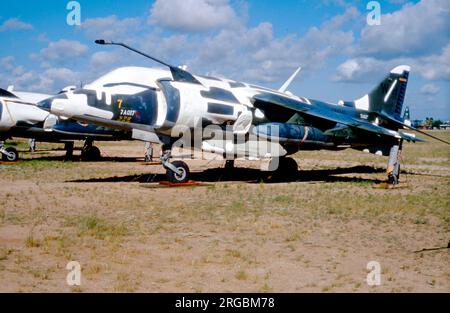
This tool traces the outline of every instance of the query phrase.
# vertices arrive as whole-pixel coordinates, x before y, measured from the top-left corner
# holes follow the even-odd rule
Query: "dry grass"
[[[449,249],[417,253],[413,251],[428,248],[446,246],[450,238],[450,152],[447,145],[430,141],[422,144],[406,144],[404,148],[401,183],[398,187],[389,189],[378,188],[379,182],[385,179],[385,158],[350,150],[339,152],[302,152],[295,155],[301,170],[298,181],[275,183],[227,179],[202,187],[172,189],[155,187],[141,178],[142,173],[163,173],[161,167],[144,165],[124,157],[142,157],[142,143],[100,143],[104,155],[120,157],[100,162],[65,162],[61,160],[63,151],[42,151],[32,155],[24,154],[25,159],[16,165],[0,165],[0,278],[3,291],[115,291],[122,292],[145,291],[190,291],[194,292],[239,291],[275,292],[318,291],[334,292],[339,291],[450,291]],[[66,263],[76,259],[82,266],[82,287],[70,287],[65,283]],[[382,286],[368,287],[366,283],[366,263],[372,260],[380,262],[382,269]],[[224,165],[222,161],[189,161],[193,172]],[[439,136],[450,139],[450,132],[434,132]],[[50,144],[38,146],[51,149],[59,146]],[[258,162],[249,162],[250,167],[258,168]]]

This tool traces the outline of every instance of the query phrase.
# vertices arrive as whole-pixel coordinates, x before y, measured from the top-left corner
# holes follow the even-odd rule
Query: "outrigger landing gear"
[[[92,161],[99,160],[101,156],[101,154],[99,148],[95,146],[93,146],[93,140],[91,139],[87,139],[82,149],[81,156],[81,157],[83,160]]]
[[[19,153],[18,152],[15,148],[11,147],[5,148],[4,145],[4,141],[0,141],[0,152],[3,161],[11,162],[15,162],[18,161],[19,157]]]
[[[389,156],[388,167],[387,166],[388,181],[390,184],[395,185],[399,183],[400,171],[400,164],[399,157],[401,152],[403,140],[399,140],[399,142],[391,147]]]
[[[163,146],[163,152],[161,158],[161,162],[163,166],[166,170],[166,175],[168,180],[173,183],[184,183],[189,181],[190,171],[188,166],[185,162],[181,161],[175,161],[171,163],[169,160],[171,157],[171,150]]]

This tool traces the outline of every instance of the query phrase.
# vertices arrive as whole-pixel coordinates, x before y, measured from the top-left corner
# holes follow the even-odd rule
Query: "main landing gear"
[[[11,162],[15,162],[18,161],[19,157],[19,153],[18,152],[15,148],[11,147],[4,148],[4,141],[0,141],[0,152],[3,161]]]
[[[162,148],[163,152],[161,156],[161,162],[163,166],[166,170],[166,176],[169,181],[173,183],[184,183],[189,181],[190,171],[188,166],[184,161],[180,161],[168,162],[171,157],[171,150],[164,146]]]
[[[400,162],[399,158],[401,153],[403,140],[399,140],[399,142],[391,147],[389,156],[388,167],[387,166],[388,181],[390,184],[395,185],[399,183],[400,173]]]
[[[298,170],[298,165],[296,161],[292,158],[288,157],[281,157],[277,158],[272,158],[269,162],[264,170],[274,173],[271,176],[277,179],[288,180],[293,180],[297,178]]]
[[[93,140],[87,138],[81,152],[81,156],[82,160],[91,161],[95,161],[100,159],[101,157],[101,153],[98,147],[94,146],[93,145]]]
[[[169,182],[176,183],[185,183],[189,181],[190,175],[190,171],[188,165],[182,161],[176,161],[170,162],[171,154],[170,146],[164,144],[162,147],[161,163],[166,170],[166,176]],[[291,180],[296,178],[298,173],[298,164],[294,159],[286,157],[280,157],[270,159],[268,166],[262,171],[268,171],[273,172],[273,176],[277,177],[277,179],[286,179]],[[234,160],[227,160],[225,166],[225,170],[232,170],[234,167]]]

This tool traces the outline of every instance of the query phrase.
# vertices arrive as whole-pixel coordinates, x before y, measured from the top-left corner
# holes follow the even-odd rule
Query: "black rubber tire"
[[[389,175],[388,178],[388,183],[392,185],[394,185],[398,184],[398,180],[396,176],[394,175]]]
[[[388,177],[388,180],[389,184],[395,185],[399,184],[400,173],[401,167],[400,169],[400,164],[397,164],[398,168],[397,170],[398,174],[397,176],[395,175],[390,174]]]
[[[4,154],[2,154],[2,160],[5,161],[10,162],[14,162],[18,161],[19,157],[19,155],[18,151],[14,148],[13,147],[9,147],[5,149],[9,154],[13,154],[12,156],[8,156]]]
[[[234,160],[226,160],[225,165],[225,170],[228,170],[229,171],[234,169],[235,168],[234,165],[235,164]]]
[[[166,175],[168,180],[173,183],[184,183],[189,181],[190,171],[188,166],[185,162],[181,161],[173,161],[175,162],[170,163],[178,169],[182,169],[184,173],[180,176],[171,170],[169,169],[166,170]]]
[[[90,146],[92,147],[88,147],[82,150],[82,152],[81,156],[83,160],[90,161],[96,161],[100,159],[101,157],[101,153],[98,147],[94,146]]]
[[[280,158],[280,163],[279,168],[280,172],[287,174],[296,174],[298,170],[298,165],[296,161],[292,158],[288,157],[283,157],[285,158]]]
[[[297,178],[298,170],[298,165],[296,161],[292,158],[286,157],[280,158],[279,170],[278,168],[277,172],[277,175],[280,177],[284,180],[293,180]]]

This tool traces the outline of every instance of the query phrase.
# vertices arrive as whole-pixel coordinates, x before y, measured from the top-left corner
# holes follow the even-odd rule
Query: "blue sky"
[[[365,94],[393,67],[400,64],[408,64],[412,67],[406,101],[414,118],[434,117],[449,120],[450,114],[450,2],[446,0],[426,0],[418,1],[396,0],[378,1],[381,6],[381,26],[369,26],[366,21],[368,1],[338,0],[313,1],[303,0],[268,1],[245,0],[187,0],[127,1],[117,0],[93,1],[81,0],[81,26],[71,26],[66,23],[68,1],[58,0],[2,0],[0,14],[0,86],[4,88],[13,83],[16,89],[55,93],[63,87],[88,82],[116,67],[129,65],[158,66],[117,47],[96,46],[92,40],[101,38],[120,40],[131,44],[170,63],[187,65],[193,73],[216,75],[272,87],[279,87],[300,64],[303,68],[300,77],[291,85],[290,91],[296,94],[326,101],[352,100]]]

